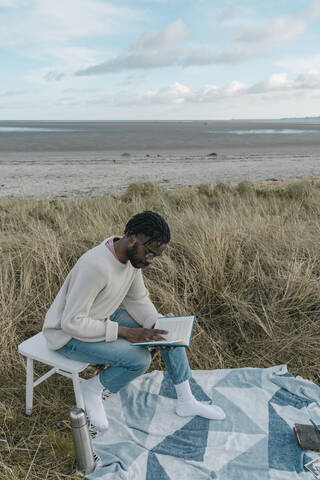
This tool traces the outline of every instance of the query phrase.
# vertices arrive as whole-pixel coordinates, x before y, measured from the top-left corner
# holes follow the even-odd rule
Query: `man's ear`
[[[129,245],[131,245],[131,246],[135,244],[137,239],[135,234],[129,234],[128,237],[129,241]]]

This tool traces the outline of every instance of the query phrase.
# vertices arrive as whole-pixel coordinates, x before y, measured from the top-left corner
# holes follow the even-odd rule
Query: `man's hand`
[[[154,349],[159,349],[159,348],[163,350],[171,350],[171,347],[169,346],[161,345],[159,346],[153,346]],[[152,330],[154,328],[155,324],[153,324],[152,326]],[[173,347],[174,349],[177,347]],[[168,333],[167,331],[166,333]]]
[[[158,341],[162,341],[160,340],[167,341],[160,334],[167,334],[168,331],[156,329],[136,328],[131,328],[119,326],[118,329],[118,336],[126,339],[132,343],[149,342]]]

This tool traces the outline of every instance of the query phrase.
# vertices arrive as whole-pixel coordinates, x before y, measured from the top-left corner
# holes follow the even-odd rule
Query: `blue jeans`
[[[116,393],[134,379],[142,374],[149,368],[151,361],[151,355],[147,347],[141,346],[132,346],[129,341],[123,338],[119,338],[113,342],[86,342],[73,338],[69,342],[57,351],[68,358],[84,362],[96,364],[107,364],[111,366],[99,373],[99,378],[103,386],[113,393]],[[190,369],[184,346],[175,349],[166,350],[162,349],[160,351],[170,377],[174,384],[179,384],[190,378]],[[123,326],[131,328],[137,328],[141,327],[128,313],[125,309],[119,307],[109,319],[118,322],[119,326]]]

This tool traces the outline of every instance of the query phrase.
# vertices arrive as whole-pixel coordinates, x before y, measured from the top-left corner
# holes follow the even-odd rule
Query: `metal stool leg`
[[[26,383],[26,414],[31,416],[33,404],[33,389],[34,387],[33,382],[34,384],[33,377],[34,379],[33,370],[33,361],[34,360],[29,357],[27,357],[27,362]]]
[[[79,376],[77,373],[73,373],[72,376],[72,378],[77,407],[85,410],[84,402],[80,386],[80,381]]]

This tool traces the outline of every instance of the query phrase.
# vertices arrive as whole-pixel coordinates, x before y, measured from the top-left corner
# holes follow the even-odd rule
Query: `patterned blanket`
[[[214,403],[225,410],[227,417],[224,421],[214,421],[196,417],[180,417],[175,414],[175,390],[166,372],[155,371],[141,376],[120,392],[108,398],[105,402],[110,428],[93,440],[94,451],[102,460],[93,473],[87,479],[116,480],[205,480],[209,479],[232,480],[313,480],[313,476],[303,465],[320,455],[319,453],[298,449],[292,428],[295,423],[309,423],[309,417],[320,425],[320,388],[313,383],[288,373],[286,365],[264,369],[254,368],[192,372],[191,388],[196,398],[201,401]]]

